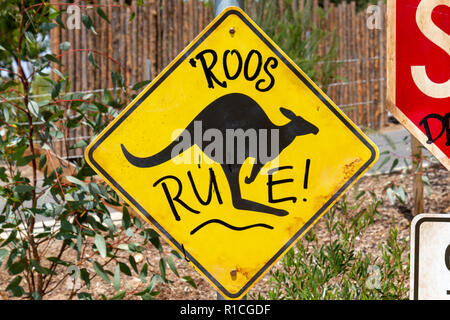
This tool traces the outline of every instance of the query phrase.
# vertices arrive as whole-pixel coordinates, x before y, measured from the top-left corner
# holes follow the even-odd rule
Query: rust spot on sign
[[[347,180],[353,176],[355,172],[359,169],[359,164],[361,161],[360,157],[356,159],[351,162],[351,163],[344,165],[344,179]]]

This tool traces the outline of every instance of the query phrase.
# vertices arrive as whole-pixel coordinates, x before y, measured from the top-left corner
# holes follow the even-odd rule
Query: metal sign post
[[[235,6],[244,9],[244,0],[215,0],[215,17],[216,17],[224,10],[228,7]],[[217,300],[226,300],[218,291],[217,293]],[[245,295],[242,299],[242,300],[246,300],[246,296]]]
[[[244,9],[244,0],[215,0],[215,17],[216,17],[224,10],[228,7],[234,6],[239,8]]]

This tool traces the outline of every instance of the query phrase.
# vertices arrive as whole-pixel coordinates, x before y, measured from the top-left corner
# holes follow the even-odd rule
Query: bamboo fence
[[[81,13],[91,16],[95,33],[85,28],[73,29],[57,27],[52,30],[50,37],[53,53],[59,53],[59,44],[65,41],[71,42],[71,49],[83,49],[61,57],[62,63],[71,80],[71,92],[86,92],[112,87],[111,70],[124,74],[125,83],[131,85],[144,80],[152,79],[168,65],[185,46],[204,29],[213,18],[213,0],[144,0],[142,6],[133,1],[131,6],[126,5],[123,0],[95,0],[93,1],[78,1]],[[330,98],[359,126],[375,129],[383,127],[386,123],[385,99],[386,89],[386,26],[385,22],[386,6],[382,0],[378,4],[382,17],[381,29],[373,29],[366,27],[369,14],[365,11],[357,12],[355,2],[334,5],[328,0],[323,0],[323,10],[328,13],[323,29],[336,31],[339,37],[339,48],[335,63],[340,64],[337,73],[337,81],[324,88]],[[67,140],[60,151],[65,158],[76,158],[82,156],[82,150],[69,150],[68,146],[83,138],[89,137],[90,133],[85,127],[67,131]],[[305,0],[292,0],[291,4],[294,10],[302,10],[305,4]],[[110,23],[101,18],[94,10],[99,6],[108,15]],[[89,63],[86,49],[95,51],[93,55],[97,64],[98,68]],[[281,13],[286,5],[285,0],[278,0],[278,9]],[[330,44],[326,41],[320,46],[320,52],[325,52]],[[257,5],[257,0],[248,0],[247,6]],[[316,11],[319,6],[318,1],[314,0],[313,5]],[[68,18],[64,13],[62,21]]]

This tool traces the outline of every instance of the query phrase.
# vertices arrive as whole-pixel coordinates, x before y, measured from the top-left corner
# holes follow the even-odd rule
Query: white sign
[[[450,300],[450,214],[421,214],[414,218],[411,225],[411,251],[410,296],[410,300]]]

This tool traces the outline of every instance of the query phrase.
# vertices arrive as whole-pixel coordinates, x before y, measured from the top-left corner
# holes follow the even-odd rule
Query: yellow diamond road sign
[[[87,162],[100,175],[213,285],[224,297],[241,298],[249,289],[326,211],[378,158],[377,148],[241,9],[229,8],[219,16],[90,144],[86,151]]]

